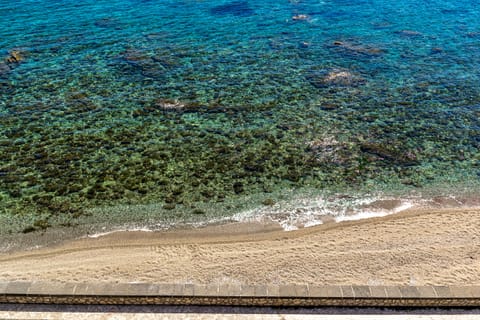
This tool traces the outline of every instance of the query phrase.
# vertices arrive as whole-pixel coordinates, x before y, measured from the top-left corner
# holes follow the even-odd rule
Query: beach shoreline
[[[414,285],[480,284],[480,275],[476,271],[480,266],[480,235],[480,207],[449,209],[411,209],[393,215],[352,221],[334,222],[287,232],[277,224],[235,223],[208,226],[202,228],[148,232],[137,231],[115,232],[93,238],[86,237],[35,250],[21,251],[0,255],[0,280],[35,280],[69,282],[105,281],[112,282],[225,283],[262,284],[266,283],[388,285]]]
[[[213,213],[197,216],[197,220],[172,222],[163,221],[161,212],[157,218],[153,219],[157,205],[147,206],[131,206],[119,207],[119,218],[113,213],[114,207],[100,210],[94,214],[89,214],[68,226],[55,223],[45,229],[38,229],[33,232],[6,232],[0,228],[0,254],[5,254],[58,246],[85,238],[98,238],[112,234],[133,234],[138,231],[154,234],[194,234],[205,233],[215,237],[223,235],[223,229],[228,230],[229,234],[265,233],[274,230],[292,231],[306,229],[321,225],[330,225],[343,226],[348,221],[367,220],[395,215],[406,212],[425,212],[429,210],[452,210],[480,207],[480,196],[475,192],[469,193],[464,192],[456,196],[443,195],[427,196],[413,194],[400,196],[384,195],[380,194],[365,195],[358,197],[342,194],[327,197],[309,194],[294,197],[290,196],[272,205],[257,204],[244,206],[236,211],[223,214]],[[256,203],[258,199],[244,198],[246,202]],[[129,218],[127,213],[131,209],[135,214]],[[3,217],[2,223],[9,223],[9,220]],[[146,212],[143,216],[137,214],[142,210]],[[210,211],[221,208],[213,207]],[[13,219],[10,224],[16,224]]]

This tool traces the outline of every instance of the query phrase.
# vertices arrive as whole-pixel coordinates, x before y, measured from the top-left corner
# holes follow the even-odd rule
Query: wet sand
[[[287,232],[272,224],[240,223],[207,227],[199,229],[162,232],[115,232],[102,237],[81,239],[42,249],[22,251],[0,255],[0,280],[45,280],[67,282],[109,281],[114,282],[215,283],[237,283],[260,284],[269,283],[383,285],[404,284],[427,285],[480,285],[480,208],[460,209],[417,209],[379,218],[328,224]]]

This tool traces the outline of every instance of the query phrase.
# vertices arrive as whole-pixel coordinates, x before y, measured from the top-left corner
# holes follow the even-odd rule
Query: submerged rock
[[[140,72],[143,76],[151,78],[159,78],[164,75],[166,70],[162,63],[156,61],[150,56],[144,52],[140,50],[133,49],[129,49],[121,54],[120,59],[125,62],[132,67]]]
[[[345,53],[349,54],[365,56],[370,57],[374,57],[383,55],[387,50],[372,45],[356,43],[351,41],[334,41],[332,47]]]
[[[372,27],[377,30],[387,29],[392,27],[392,23],[388,21],[377,21],[379,22],[374,22],[372,23]]]
[[[167,32],[154,32],[152,33],[146,34],[145,37],[148,40],[164,40],[172,36]]]
[[[267,206],[271,206],[275,205],[275,201],[273,199],[269,198],[268,198],[262,201],[263,206],[264,205]]]
[[[307,80],[314,86],[318,88],[323,88],[335,86],[346,87],[352,87],[360,85],[365,83],[366,81],[362,76],[357,75],[346,69],[341,69],[335,68],[333,69],[320,71],[320,72],[313,73],[307,76]]]
[[[432,49],[431,47],[430,53],[433,54],[440,54],[444,52],[443,48],[439,47],[433,47]]]
[[[160,64],[164,67],[168,69],[179,67],[181,64],[180,60],[178,59],[174,53],[169,50],[157,50],[153,56],[151,57],[153,61]]]
[[[303,49],[309,48],[311,45],[311,43],[306,41],[303,41],[299,43],[299,47]]]
[[[236,1],[226,4],[213,7],[210,11],[211,14],[216,15],[224,15],[245,16],[250,16],[254,14],[255,13],[253,9],[251,9],[247,1]]]
[[[162,112],[188,112],[207,111],[199,104],[195,102],[191,102],[181,101],[177,99],[168,99],[160,98],[142,107],[132,111],[132,117],[136,118],[139,117],[147,117],[153,115],[157,115]]]
[[[415,152],[411,150],[407,150],[403,149],[400,145],[396,144],[385,144],[377,142],[366,142],[361,143],[360,147],[361,151],[367,153],[377,156],[381,160],[385,160],[396,163],[404,165],[415,165],[419,163],[419,161]]]
[[[185,108],[188,104],[178,101],[180,100],[174,99],[176,100],[164,99],[160,99],[155,102],[155,106],[164,110],[171,111],[181,110]]]
[[[19,49],[13,49],[9,51],[7,56],[2,60],[4,61],[0,61],[0,77],[4,77],[10,73],[13,69],[21,63],[25,61],[26,52]]]
[[[422,36],[424,35],[420,32],[413,30],[401,30],[399,31],[395,31],[395,35],[396,34],[407,37],[417,37]]]
[[[25,52],[22,51],[17,49],[14,49],[10,51],[8,55],[5,59],[5,62],[9,64],[17,64],[23,62],[25,59]]]
[[[150,57],[143,52],[139,50],[132,49],[128,49],[122,53],[121,58],[128,63],[133,64],[138,64],[142,62],[148,62],[152,60]]]
[[[100,107],[95,104],[93,100],[88,97],[84,92],[73,92],[65,96],[65,100],[67,103],[67,108],[63,109],[65,114],[78,114],[84,112],[91,112],[98,109]]]
[[[324,135],[324,136],[307,142],[308,151],[314,155],[314,158],[317,163],[339,165],[341,166],[350,163],[356,159],[355,155],[352,151],[353,144],[350,142],[337,140],[337,138],[333,135]]]
[[[292,16],[292,20],[297,21],[301,21],[308,20],[309,18],[309,16],[305,14],[300,14]]]
[[[117,28],[119,27],[119,23],[117,19],[108,17],[107,18],[103,18],[96,21],[95,21],[94,25],[101,28]]]

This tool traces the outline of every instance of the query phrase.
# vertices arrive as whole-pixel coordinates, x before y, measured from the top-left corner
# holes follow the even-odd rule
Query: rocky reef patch
[[[321,70],[312,72],[306,76],[307,80],[316,88],[339,87],[352,87],[361,85],[366,83],[366,79],[361,76],[350,71],[346,69],[333,68],[331,69]]]
[[[26,58],[27,52],[21,49],[11,49],[5,57],[0,62],[0,78],[5,77],[14,69],[20,64],[24,62]]]

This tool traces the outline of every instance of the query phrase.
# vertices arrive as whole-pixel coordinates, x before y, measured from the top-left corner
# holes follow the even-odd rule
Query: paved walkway
[[[317,319],[328,320],[369,320],[382,319],[408,320],[412,319],[431,320],[469,320],[480,319],[480,309],[470,310],[420,310],[404,311],[372,309],[336,309],[332,308],[318,309],[284,309],[258,308],[239,308],[217,307],[212,308],[198,307],[167,307],[145,306],[53,306],[29,305],[25,306],[19,305],[0,305],[0,319],[35,320],[44,319],[81,320],[85,319],[92,320],[128,320],[139,319],[143,320],[164,319],[180,320],[189,319],[195,320],[212,319],[242,320],[247,319],[280,320],[298,320],[302,319],[309,320]]]
[[[135,319],[150,320],[158,319],[185,320],[214,320],[218,319],[237,320],[255,319],[270,320],[311,320],[315,319],[330,320],[373,320],[377,319],[381,320],[385,319],[406,320],[414,319],[429,320],[475,320],[479,319],[480,315],[406,315],[316,315],[294,314],[210,314],[187,313],[189,314],[175,313],[156,314],[148,313],[137,314],[125,313],[73,313],[51,312],[0,312],[0,319],[16,319],[21,320],[34,319],[36,320],[41,319],[84,320],[101,320],[131,320]]]
[[[4,315],[0,312],[0,319],[17,319],[21,320],[32,319],[61,319],[66,320],[73,319],[77,320],[90,319],[94,320],[99,319],[125,320],[138,319],[150,320],[157,319],[165,319],[180,320],[190,319],[195,320],[220,319],[235,320],[252,319],[277,320],[323,319],[327,320],[374,319],[384,319],[407,320],[411,319],[438,320],[456,319],[461,320],[470,320],[479,319],[478,315],[458,315],[454,316],[448,315],[394,315],[378,315],[374,316],[368,315],[364,315],[360,316],[356,315],[285,315],[248,315],[226,314],[217,315],[215,314],[128,314],[116,314],[108,313],[104,314],[86,313],[77,314],[57,313],[17,313]]]

